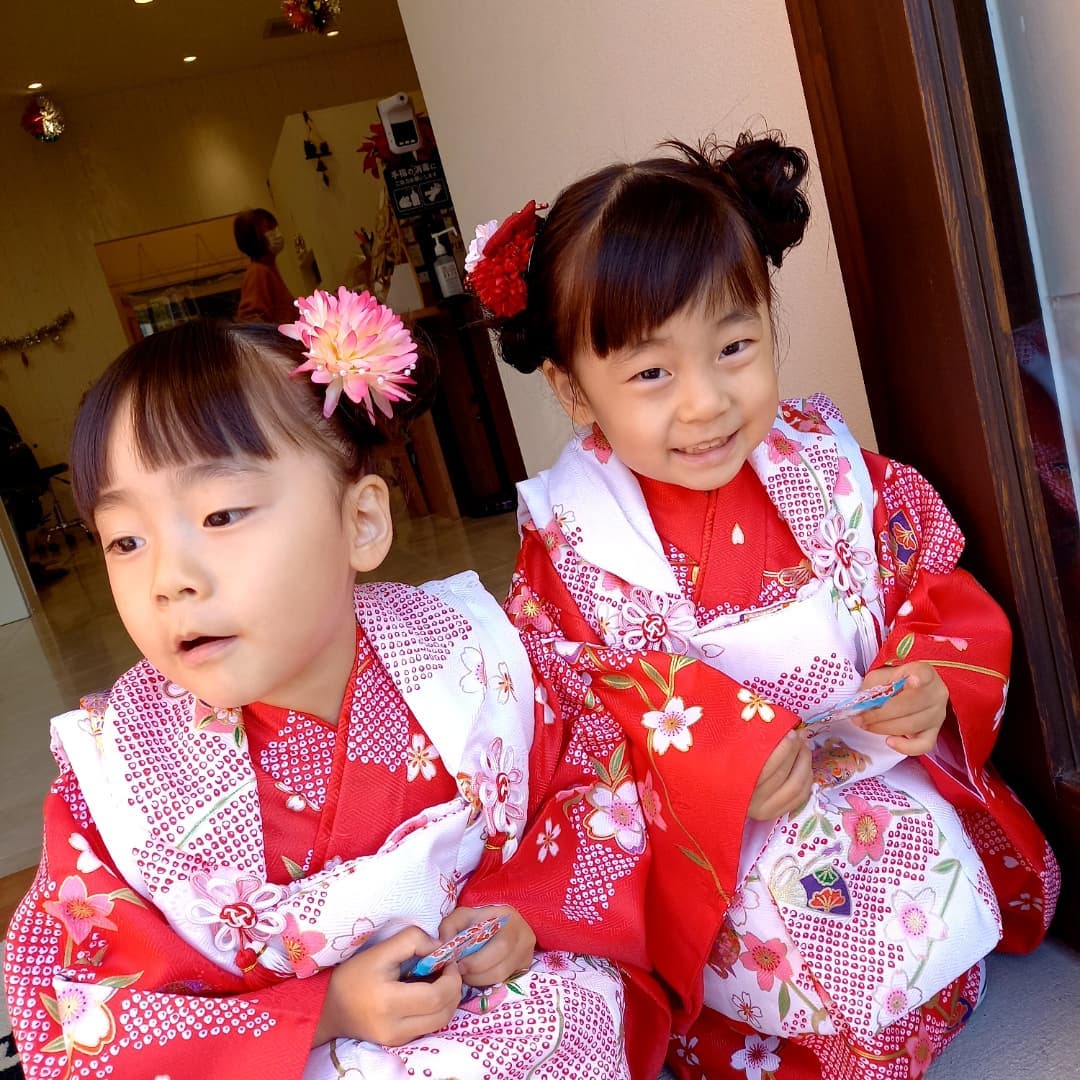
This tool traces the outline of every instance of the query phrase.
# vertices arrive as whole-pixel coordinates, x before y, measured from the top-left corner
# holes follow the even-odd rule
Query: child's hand
[[[748,816],[755,820],[772,820],[801,806],[810,795],[812,783],[811,750],[807,741],[794,731],[789,731],[768,757],[762,769],[748,809]]]
[[[398,1046],[442,1028],[447,1024],[460,1001],[462,980],[455,964],[449,964],[431,981],[405,981],[400,978],[402,964],[431,952],[439,943],[418,928],[411,927],[378,944],[355,954],[333,970],[312,1045],[316,1046],[338,1037],[368,1041],[389,1046]]]
[[[868,732],[885,736],[887,745],[896,752],[909,756],[922,755],[933,750],[945,719],[949,696],[947,688],[934,668],[923,661],[872,670],[865,678],[861,688],[893,682],[902,677],[907,680],[899,692],[877,709],[863,713],[854,722]]]
[[[476,952],[460,960],[457,965],[462,981],[469,986],[486,987],[503,982],[511,976],[526,969],[531,965],[536,944],[535,936],[530,926],[517,910],[505,905],[493,905],[480,908],[458,907],[444,918],[439,928],[440,937],[443,942],[474,924],[492,916],[509,915],[509,920],[492,939]]]

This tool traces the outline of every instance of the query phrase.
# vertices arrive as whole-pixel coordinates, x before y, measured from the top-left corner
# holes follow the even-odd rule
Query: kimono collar
[[[610,451],[605,442],[589,435],[574,438],[563,451],[553,468],[519,484],[519,522],[531,520],[538,529],[558,528],[571,535],[575,556],[628,582],[658,593],[677,595],[681,592],[651,517],[637,477]],[[808,398],[780,402],[774,427],[747,459],[804,554],[813,556],[814,539],[824,518],[832,510],[837,493],[871,490],[857,443],[846,428],[837,405],[821,394]]]

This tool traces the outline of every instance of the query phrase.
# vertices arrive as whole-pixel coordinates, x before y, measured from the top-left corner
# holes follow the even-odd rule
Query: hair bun
[[[801,148],[785,145],[779,132],[768,131],[757,137],[744,131],[718,166],[728,174],[739,190],[750,222],[757,232],[765,256],[779,267],[786,252],[802,240],[810,214],[810,207],[802,186],[810,169],[807,155]]]
[[[522,373],[529,374],[536,371],[542,364],[544,357],[537,347],[535,335],[530,328],[527,312],[523,311],[511,317],[500,317],[494,316],[487,319],[484,324],[495,333],[502,359],[509,365]]]

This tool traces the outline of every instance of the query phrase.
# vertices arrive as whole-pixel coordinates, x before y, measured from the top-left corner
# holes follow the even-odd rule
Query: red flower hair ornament
[[[541,220],[536,213],[547,205],[530,200],[522,209],[510,215],[499,226],[494,220],[478,226],[465,260],[468,286],[492,315],[509,318],[525,310],[527,294],[526,275]]]

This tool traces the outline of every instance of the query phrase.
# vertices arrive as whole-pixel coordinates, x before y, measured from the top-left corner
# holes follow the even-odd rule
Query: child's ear
[[[384,560],[389,551],[393,537],[388,488],[382,478],[374,474],[368,474],[353,482],[346,488],[343,511],[350,538],[350,559],[353,569],[359,573],[376,569]]]
[[[551,360],[544,360],[542,367],[543,373],[556,397],[574,425],[588,426],[594,422],[595,417],[584,395],[575,383],[569,371],[556,365]]]

